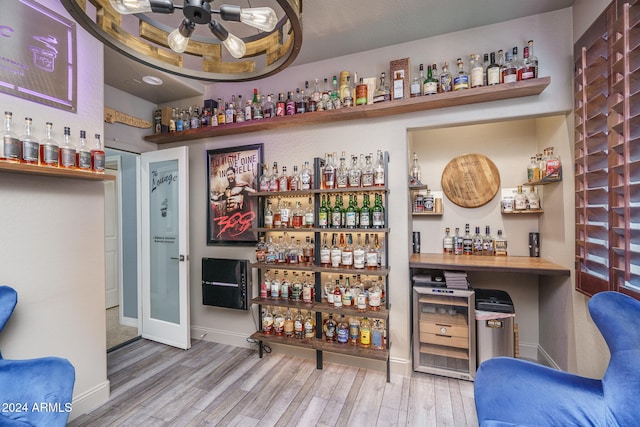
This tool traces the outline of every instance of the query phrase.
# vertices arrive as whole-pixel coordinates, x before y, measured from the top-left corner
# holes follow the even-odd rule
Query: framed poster
[[[207,226],[207,245],[228,244],[243,244],[254,245],[258,240],[257,234],[259,201],[257,197],[249,197],[249,193],[255,193],[259,187],[259,176],[261,171],[263,144],[207,150],[207,195],[208,199]]]
[[[2,43],[0,74],[0,92],[72,112],[76,111],[76,92],[77,88],[76,61],[76,24],[32,0],[3,1],[3,11],[0,17],[0,39]]]

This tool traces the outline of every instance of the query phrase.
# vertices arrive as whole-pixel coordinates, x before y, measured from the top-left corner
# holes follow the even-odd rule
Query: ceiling
[[[299,65],[425,38],[433,36],[570,7],[576,0],[450,0],[446,2],[433,0],[404,0],[392,1],[370,0],[303,0],[303,38],[302,49],[293,65]],[[116,88],[153,103],[159,104],[201,95],[206,83],[176,77],[142,65],[110,49],[105,47],[105,84]],[[160,77],[165,83],[160,88],[143,83],[141,79],[145,74]]]

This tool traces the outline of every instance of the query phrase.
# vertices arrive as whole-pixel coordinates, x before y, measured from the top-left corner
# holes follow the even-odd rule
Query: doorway
[[[139,338],[139,294],[140,290],[139,265],[138,215],[139,209],[138,197],[139,155],[106,148],[105,172],[116,177],[115,181],[105,181],[105,277],[106,343],[107,351],[111,351]]]

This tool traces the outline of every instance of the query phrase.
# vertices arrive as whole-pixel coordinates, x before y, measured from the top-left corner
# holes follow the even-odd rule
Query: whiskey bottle
[[[439,93],[445,93],[453,90],[453,79],[452,75],[449,70],[449,65],[446,60],[443,65],[442,71],[439,77]]]
[[[301,190],[301,186],[300,175],[297,165],[293,165],[293,172],[291,176],[289,178],[288,186],[289,190],[293,191],[297,191]]]
[[[524,194],[522,189],[522,185],[518,185],[517,190],[517,192],[514,197],[514,209],[517,211],[523,211],[527,209],[526,202],[527,202],[525,194]]]
[[[285,315],[284,318],[284,323],[283,327],[284,335],[285,336],[290,338],[294,336],[295,332],[295,328],[294,321],[293,317],[289,308],[288,307]]]
[[[304,214],[301,207],[301,202],[298,200],[292,213],[292,215],[291,224],[293,228],[303,228]]]
[[[530,55],[529,46],[525,46],[523,50],[523,58],[522,65],[518,71],[518,80],[526,80],[535,78],[536,70],[530,59]]]
[[[375,319],[371,331],[371,347],[377,349],[384,349],[384,328],[381,323],[381,319]]]
[[[303,226],[306,228],[313,228],[315,223],[314,216],[315,218],[312,199],[310,196],[308,199],[308,204],[306,209],[304,213],[304,217]]]
[[[373,165],[371,161],[371,156],[367,155],[365,158],[365,164],[362,168],[361,181],[361,187],[370,187],[374,185],[374,169]]]
[[[266,100],[263,106],[263,113],[262,111],[263,118],[271,118],[276,117],[276,107],[273,101],[273,96],[272,94],[268,94],[266,98]]]
[[[490,226],[486,226],[485,229],[485,234],[483,237],[483,255],[486,256],[493,256],[495,253],[494,243],[494,239],[490,232]]]
[[[304,320],[304,338],[307,339],[313,339],[315,336],[315,323],[312,314],[311,310],[308,310]]]
[[[46,122],[46,134],[45,139],[41,142],[40,147],[40,164],[53,167],[59,167],[59,147],[58,143],[54,140],[52,126],[54,125],[50,122]],[[2,151],[1,147],[0,151]]]
[[[433,70],[430,64],[427,68],[427,76],[423,84],[423,95],[432,95],[438,93],[438,81],[434,78],[433,74]]]
[[[340,286],[340,280],[336,279],[335,283],[333,301],[334,308],[342,308],[342,292]]]
[[[446,226],[445,231],[445,235],[443,239],[443,253],[446,254],[453,254],[454,252],[454,245],[452,236],[450,234],[450,228]]]
[[[269,306],[268,306],[263,310],[262,317],[262,333],[265,335],[274,335],[274,319],[273,315]]]
[[[349,343],[354,346],[358,344],[359,343],[360,335],[360,321],[359,319],[355,317],[351,317],[349,320]]]
[[[341,266],[344,268],[353,268],[353,260],[354,256],[353,251],[353,243],[351,234],[347,234],[346,240],[341,253]],[[341,233],[341,243],[343,239],[343,235]]]
[[[290,178],[287,172],[287,167],[283,165],[282,169],[282,173],[278,178],[278,191],[288,191],[290,190],[289,186]]]
[[[528,209],[533,210],[537,210],[541,209],[540,200],[539,196],[535,190],[533,186],[531,186],[529,191],[526,195]]]
[[[358,162],[358,157],[352,154],[351,161],[351,165],[348,172],[349,178],[348,176],[349,187],[353,188],[360,187],[361,183],[361,176],[362,172]]]
[[[463,236],[460,235],[460,230],[457,226],[455,229],[455,233],[453,237],[453,251],[454,255],[462,255],[463,253]]]
[[[490,62],[487,68],[487,84],[490,86],[495,85],[500,83],[500,67],[496,60],[496,56],[495,52],[491,52],[490,57]]]
[[[484,70],[482,61],[480,60],[480,56],[476,54],[471,54],[470,71],[470,84],[471,88],[480,87],[484,85]]]
[[[453,90],[455,91],[462,90],[470,88],[470,81],[469,76],[464,69],[464,64],[461,58],[457,58],[457,65],[458,69],[456,74],[453,78]]]
[[[323,172],[323,188],[328,189],[332,189],[335,185],[336,167],[334,163],[333,155],[330,153],[327,154],[327,160]]]
[[[321,92],[319,86],[319,82],[317,78],[316,78],[314,82],[314,87],[313,91],[311,95],[311,101],[315,103],[315,107],[316,111],[320,111],[323,110],[322,100],[321,96]]]
[[[64,132],[63,143],[60,147],[59,159],[60,161],[60,167],[70,169],[76,169],[76,150],[74,146],[71,142],[70,131],[70,127],[64,127]]]
[[[345,153],[343,150],[340,160],[339,164],[336,170],[336,175],[335,182],[336,188],[347,188],[348,184],[349,176],[349,172],[346,164]]]
[[[12,113],[8,111],[5,111],[3,133],[3,140],[0,144],[0,160],[18,163],[21,157],[20,152],[21,145],[19,140],[13,130],[13,126]]]
[[[105,169],[105,154],[100,137],[100,134],[96,133],[94,136],[94,142],[93,147],[91,150],[91,168],[93,172],[98,173],[104,173]]]
[[[349,107],[353,106],[354,102],[352,95],[352,91],[351,76],[347,74],[346,81],[345,85],[341,86],[341,96],[342,102],[345,107]]]
[[[349,325],[346,320],[344,314],[341,314],[341,316],[337,326],[337,342],[343,344],[344,344],[348,343],[349,339]]]
[[[364,82],[363,78],[360,78],[358,83],[355,89],[356,96],[355,101],[355,106],[363,105],[367,105],[369,96],[367,86]]]
[[[412,164],[410,170],[411,180],[411,184],[414,185],[421,185],[421,169],[418,160],[417,154],[415,151],[413,154],[413,159]]]
[[[538,68],[539,70],[538,58],[534,55],[533,44],[533,40],[529,40],[528,42],[529,58],[529,64],[534,70],[534,74],[533,78],[538,78]]]
[[[360,345],[365,348],[370,347],[371,343],[371,324],[368,318],[364,317],[360,323]]]
[[[305,111],[308,112],[312,112],[316,111],[316,103],[315,99],[312,98],[312,91],[310,90],[309,83],[308,81],[305,81],[305,87],[304,91],[305,95],[303,98],[305,105]]]
[[[309,166],[309,162],[305,161],[302,169],[300,173],[300,190],[308,190],[312,188],[313,184],[312,172]]]
[[[404,99],[404,79],[401,71],[396,71],[393,77],[393,100]]]
[[[482,255],[483,253],[483,239],[481,235],[480,234],[480,227],[476,225],[475,229],[475,233],[473,237],[473,255]]]
[[[390,90],[388,85],[386,81],[386,73],[382,72],[379,79],[378,86],[376,89],[373,100],[374,103],[390,101]]]
[[[271,175],[269,177],[269,191],[279,191],[279,174],[278,169],[277,162],[273,163],[272,171]]]
[[[264,236],[260,236],[259,241],[256,245],[255,249],[256,261],[258,263],[264,263],[266,259],[266,245]]]
[[[333,232],[332,239],[332,244],[330,253],[331,259],[331,267],[332,267],[336,268],[340,266],[342,257],[341,251],[342,252],[341,248],[338,244],[337,238],[337,234]]]
[[[304,92],[304,91],[301,92],[299,88],[296,88],[295,105],[295,113],[297,114],[301,114],[305,113]]]
[[[336,336],[336,327],[337,327],[336,323],[333,318],[333,314],[330,313],[328,318],[325,322],[323,326],[323,328],[325,336],[325,340],[328,342],[332,342],[336,341],[337,337]]]
[[[369,297],[369,309],[372,311],[379,311],[381,304],[382,292],[377,282],[374,282],[372,286],[368,289]]]
[[[267,201],[264,212],[264,227],[267,228],[274,228],[274,215],[272,209],[272,205],[271,201]]]
[[[470,228],[469,224],[465,224],[465,233],[463,237],[463,255],[472,255],[473,253],[473,239],[470,233]]]
[[[27,117],[25,120],[25,127],[24,125],[25,133],[20,137],[21,145],[21,157],[20,159],[22,163],[31,164],[39,164],[39,143],[37,139],[33,136],[32,129],[32,119]]]
[[[423,64],[419,64],[419,74],[415,76],[412,80],[410,87],[410,97],[414,97],[421,96],[423,91],[423,83],[425,82],[424,69]]]
[[[294,334],[295,338],[299,339],[303,339],[305,336],[305,321],[300,310],[299,308],[294,318]]]
[[[365,248],[366,247],[362,246],[361,235],[359,232],[357,235],[357,241],[356,245],[353,249],[353,267],[357,269],[364,269],[366,264],[366,253]]]
[[[85,170],[86,171],[91,170],[91,152],[88,146],[86,139],[86,132],[83,130],[81,130],[78,148],[76,152],[76,167],[81,170]]]
[[[489,54],[485,52],[482,65],[483,69],[483,83],[485,86],[488,85],[487,75],[487,71],[489,64],[490,66],[489,58]]]
[[[517,81],[518,68],[517,65],[517,58],[515,58],[511,52],[507,51],[506,54],[505,63],[504,67],[502,71],[502,83],[511,83]],[[514,51],[517,53],[517,47],[513,47]]]
[[[494,241],[495,252],[494,250],[494,252],[496,256],[506,256],[507,254],[507,240],[503,235],[502,230],[498,230],[497,235]]]
[[[323,109],[326,110],[333,110],[333,103],[331,97],[331,91],[329,87],[328,80],[327,78],[324,78],[324,84],[322,93],[322,97]]]
[[[285,318],[280,309],[276,307],[273,313],[273,318],[274,334],[278,336],[283,336],[284,334],[284,328]]]

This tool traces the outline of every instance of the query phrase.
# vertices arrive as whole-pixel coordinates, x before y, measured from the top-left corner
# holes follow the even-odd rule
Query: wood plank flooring
[[[477,426],[472,382],[419,373],[406,377],[392,375],[391,382],[386,383],[386,373],[326,362],[323,370],[317,370],[313,360],[276,353],[267,354],[261,360],[255,350],[196,340],[190,350],[185,351],[146,340],[139,340],[108,354],[108,377],[111,382],[111,398],[107,403],[88,414],[81,415],[69,423],[70,427],[133,426],[346,426],[353,427],[386,426]]]

